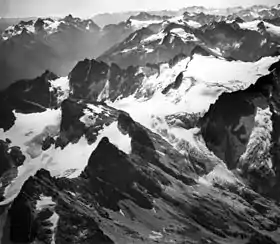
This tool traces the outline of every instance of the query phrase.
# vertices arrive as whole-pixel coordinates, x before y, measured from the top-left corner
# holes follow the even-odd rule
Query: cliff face
[[[134,93],[141,83],[144,77],[144,74],[140,72],[138,67],[129,66],[129,67],[125,69],[121,69],[118,65],[113,63],[109,65],[101,61],[91,60],[86,59],[86,60],[79,62],[74,68],[69,75],[70,79],[70,85],[73,92],[72,96],[76,98],[89,99],[92,101],[104,101],[108,99],[112,101],[116,100],[119,97],[126,97]]]
[[[216,103],[211,106],[209,110],[201,120],[202,133],[208,147],[220,158],[225,162],[230,169],[240,169],[244,175],[249,181],[252,187],[259,192],[277,199],[279,199],[279,190],[277,190],[279,185],[279,155],[278,151],[279,145],[279,131],[278,126],[280,105],[279,100],[280,76],[279,62],[270,67],[271,73],[258,79],[256,83],[244,90],[231,93],[225,93],[220,96]]]

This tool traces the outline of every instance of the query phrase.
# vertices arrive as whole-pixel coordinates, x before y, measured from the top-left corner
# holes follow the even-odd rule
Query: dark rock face
[[[254,235],[250,238],[249,242],[245,243],[248,244],[275,244],[277,243],[270,238],[271,237],[255,234],[257,235]]]
[[[152,204],[151,199],[147,198],[146,194],[141,193],[141,189],[145,188],[149,194],[159,194],[161,190],[159,185],[155,184],[151,178],[146,177],[144,173],[142,173],[143,167],[145,166],[144,162],[139,162],[137,169],[131,161],[130,157],[126,155],[109,142],[109,138],[103,138],[96,149],[89,158],[89,163],[82,176],[89,178],[92,190],[98,194],[98,202],[102,205],[115,211],[119,210],[117,203],[121,200],[127,199],[126,195],[136,204],[145,209],[152,209]]]
[[[1,163],[0,172],[0,176],[1,176],[6,172],[14,167],[18,167],[18,166],[22,165],[25,160],[25,156],[22,153],[19,147],[9,147],[9,143],[4,141],[0,140],[0,159]]]
[[[42,150],[44,151],[48,150],[51,146],[51,145],[55,144],[55,141],[52,137],[48,136],[47,137],[43,142],[42,146]]]
[[[181,72],[176,78],[174,82],[167,86],[162,92],[162,94],[166,94],[172,89],[178,89],[180,86],[182,82],[183,78],[183,72]]]
[[[36,230],[36,226],[34,225],[35,217],[31,204],[26,198],[26,197],[21,194],[17,198],[14,202],[11,209],[9,213],[10,217],[10,223],[11,227],[10,232],[10,238],[12,242],[19,243],[28,243],[34,241],[35,237]]]
[[[87,96],[90,91],[89,89],[91,85],[98,84],[98,82],[104,82],[107,77],[107,76],[109,69],[108,65],[103,62],[98,62],[94,60],[90,60],[86,59],[85,60],[78,63],[71,72],[70,75],[70,84],[73,90],[73,93],[75,97],[80,98],[87,98]],[[97,91],[92,91],[93,100],[96,100],[99,92],[101,92],[102,88],[103,87],[97,87],[100,89]],[[103,86],[105,85],[104,83]]]
[[[204,56],[209,56],[214,53],[212,53],[204,48],[200,46],[196,46],[192,51],[191,53],[191,57],[192,59],[194,54],[198,54]]]
[[[256,83],[243,91],[222,94],[214,105],[212,105],[207,113],[201,121],[202,132],[208,147],[219,157],[225,161],[230,169],[241,168],[244,174],[249,180],[254,189],[258,189],[259,192],[274,198],[278,199],[278,192],[277,188],[279,183],[279,159],[278,148],[279,134],[277,125],[279,120],[278,116],[279,106],[279,61],[271,66],[271,73],[258,79]],[[255,138],[249,139],[255,127],[259,125],[255,123],[257,112],[265,109],[271,113],[271,121],[272,125],[270,149],[267,153],[263,151],[263,158],[256,156],[254,150],[263,150],[260,145],[257,149],[257,145],[250,143]],[[273,163],[271,168],[265,164],[260,164],[261,161],[266,162],[270,157]],[[252,152],[247,155],[245,161],[241,156],[245,152]],[[263,117],[262,121],[269,123],[267,119]]]
[[[280,26],[280,17],[276,17],[278,18],[266,19],[263,20],[277,26]]]
[[[1,175],[6,171],[12,167],[12,165],[9,159],[7,154],[8,148],[7,144],[3,141],[0,141],[0,146],[1,158],[0,156],[1,160]]]
[[[65,145],[70,141],[78,141],[84,133],[85,129],[85,126],[79,119],[84,115],[83,110],[86,106],[83,104],[79,104],[74,102],[74,101],[68,100],[64,100],[61,105],[62,115],[60,128],[61,134],[60,138],[65,137],[67,138],[67,141],[65,141]],[[64,145],[59,145],[63,148]]]
[[[267,39],[266,43],[263,43],[263,40],[268,36],[259,32],[255,31],[240,29],[237,23],[232,23],[230,24],[222,21],[220,22],[213,22],[212,24],[203,26],[195,32],[196,36],[200,39],[209,47],[218,48],[223,51],[223,56],[226,58],[232,58],[235,60],[239,60],[247,62],[250,62],[258,60],[262,57],[267,56],[272,56],[277,54],[278,50],[277,46],[273,40]],[[242,42],[239,41],[242,39]]]
[[[52,95],[50,91],[50,86],[49,81],[57,79],[59,77],[54,74],[48,71],[46,71],[43,75],[32,80],[21,80],[11,85],[6,91],[6,93],[11,104],[15,109],[19,111],[24,112],[30,107],[31,110],[38,108],[38,112],[41,112],[45,108],[49,108],[53,107],[55,103],[55,99]],[[22,110],[24,111],[21,111],[21,106],[23,107]]]
[[[177,63],[186,58],[187,58],[187,55],[186,55],[182,53],[181,53],[177,55],[169,61],[169,66],[172,67],[176,65]]]
[[[16,119],[15,115],[14,115],[12,106],[7,103],[6,101],[8,100],[4,99],[4,96],[2,92],[0,92],[0,112],[1,116],[0,123],[0,128],[3,128],[5,132],[6,131],[13,126],[14,123]]]
[[[99,228],[95,220],[90,213],[90,208],[86,212],[86,207],[77,202],[74,204],[70,202],[75,200],[70,198],[67,194],[62,192],[60,193],[59,182],[50,176],[49,172],[41,169],[35,176],[30,178],[24,185],[21,192],[14,201],[8,213],[9,225],[8,232],[3,235],[9,235],[12,242],[19,243],[29,243],[34,241],[38,241],[46,243],[52,243],[53,236],[54,234],[56,243],[64,243],[70,241],[74,243],[113,243]],[[46,208],[40,209],[36,206],[42,195],[52,199],[54,206],[49,205]],[[56,214],[58,221],[56,230],[52,230],[52,224],[49,219]],[[80,231],[84,235],[79,235],[76,231]]]
[[[215,146],[223,145],[225,148],[221,149],[221,153],[224,153],[224,157],[217,152],[216,153],[220,158],[226,161],[230,169],[236,168],[237,160],[245,150],[251,132],[246,132],[244,127],[242,127],[236,131],[235,128],[239,124],[239,120],[243,117],[248,117],[253,124],[254,118],[255,110],[254,106],[250,104],[247,100],[249,96],[240,96],[240,99],[232,100],[232,94],[224,93],[219,99],[210,109],[206,115],[203,120],[203,125],[202,129],[204,137],[207,138],[207,145],[212,151]],[[233,148],[237,148],[230,144],[229,145],[230,141],[228,141],[228,130],[238,138],[238,140],[241,144],[245,144],[242,151],[235,155],[238,152],[232,152]],[[208,121],[210,122],[204,122],[204,120]],[[246,138],[243,136],[247,134]]]
[[[186,184],[191,184],[194,182],[191,178],[193,168],[185,162],[181,155],[174,153],[173,157],[177,159],[177,165],[174,169],[172,162],[164,162],[158,154],[156,147],[159,146],[153,142],[159,143],[148,131],[138,124],[133,121],[127,114],[121,113],[118,119],[118,127],[122,133],[127,134],[131,137],[131,155],[127,155],[121,151],[115,146],[111,144],[108,138],[103,138],[96,149],[91,155],[87,166],[82,174],[83,178],[89,179],[91,187],[95,194],[98,198],[98,202],[106,207],[115,211],[119,210],[118,202],[125,199],[129,199],[142,208],[147,209],[152,209],[152,198],[148,196],[159,197],[162,195],[161,185],[156,182],[166,185],[170,184],[169,180],[161,173],[154,174],[149,165],[157,166],[164,172],[171,175],[179,180],[181,180]],[[190,175],[180,175],[177,168],[185,166],[186,174],[190,173]],[[169,150],[171,150],[167,143],[162,141],[162,143],[169,147]]]
[[[85,60],[80,62],[79,62],[70,74],[70,85],[73,91],[72,97],[77,98],[82,98],[90,100],[88,101],[104,100],[109,99],[113,101],[118,97],[122,95],[124,97],[128,96],[135,92],[138,87],[144,76],[143,74],[138,72],[138,67],[129,66],[128,68],[122,69],[117,65],[113,63],[109,66],[105,63],[101,61],[99,62],[95,60]]]
[[[0,98],[1,105],[0,106],[0,128],[6,130],[10,129],[13,125],[16,119],[13,110],[17,112],[23,113],[27,114],[32,113],[44,112],[47,108],[56,108],[58,105],[57,97],[55,91],[51,91],[49,81],[59,78],[54,74],[48,71],[47,71],[39,77],[31,80],[20,80],[14,83],[5,90],[1,91]]]
[[[10,145],[11,142],[8,139],[5,141],[0,140],[0,163],[1,161],[0,168],[0,197],[1,201],[4,200],[3,197],[6,187],[11,184],[11,183],[17,176],[18,173],[17,168],[23,164],[26,158],[19,147],[11,146]]]
[[[77,100],[72,98],[70,98],[63,101],[61,105],[61,109],[62,113],[60,127],[60,133],[54,142],[54,138],[47,138],[42,146],[47,148],[54,143],[56,147],[60,147],[63,148],[70,143],[74,144],[78,142],[82,136],[86,136],[85,137],[90,145],[95,142],[99,133],[104,127],[110,125],[114,121],[115,121],[119,113],[119,111],[110,107],[103,103],[99,102],[93,102],[89,104],[95,106],[101,110],[101,112],[96,112],[88,107],[86,101]],[[87,125],[83,122],[81,120],[85,114],[85,110],[89,110],[87,112],[92,114],[88,118],[93,122],[89,125]]]

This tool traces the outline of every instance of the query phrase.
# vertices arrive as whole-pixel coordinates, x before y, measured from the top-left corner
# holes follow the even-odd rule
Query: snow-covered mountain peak
[[[8,27],[2,34],[2,39],[6,40],[14,36],[17,36],[21,34],[25,31],[30,34],[43,33],[50,35],[59,31],[61,31],[65,28],[77,28],[82,29],[85,31],[98,31],[99,27],[90,19],[84,20],[79,18],[75,18],[71,15],[65,16],[67,17],[54,19],[52,18],[38,18],[37,20],[23,21],[13,26]]]

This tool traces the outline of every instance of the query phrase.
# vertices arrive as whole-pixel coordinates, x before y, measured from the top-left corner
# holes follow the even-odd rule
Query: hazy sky
[[[280,0],[0,0],[0,17],[48,16],[66,15],[70,13],[76,16],[87,17],[95,15],[96,13],[109,12],[117,12],[131,10],[145,10],[174,9],[195,5],[200,5],[210,7],[246,6],[256,4],[266,4],[271,5],[278,4]]]

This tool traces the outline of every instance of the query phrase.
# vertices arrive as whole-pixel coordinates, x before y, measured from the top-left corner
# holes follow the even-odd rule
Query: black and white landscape
[[[156,10],[98,14],[91,18],[76,17],[72,14],[60,17],[0,18],[0,244],[150,244],[154,243],[171,244],[280,244],[280,5],[267,4],[248,7],[210,8],[202,7],[185,7],[179,10]]]

